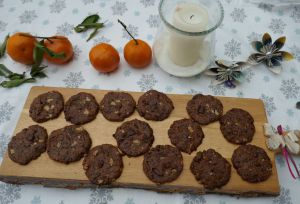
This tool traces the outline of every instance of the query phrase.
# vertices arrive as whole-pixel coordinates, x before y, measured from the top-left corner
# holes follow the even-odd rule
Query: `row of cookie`
[[[186,109],[188,114],[193,120],[202,125],[206,125],[219,120],[221,132],[228,141],[235,144],[245,144],[252,141],[255,131],[254,121],[251,115],[246,111],[236,108],[232,109],[223,116],[223,106],[220,100],[212,96],[208,95],[196,94],[187,104]],[[174,108],[173,103],[168,96],[160,92],[154,90],[150,90],[143,94],[138,100],[137,104],[130,94],[123,92],[108,92],[104,97],[100,103],[100,110],[106,119],[112,121],[122,121],[133,113],[137,107],[138,113],[147,120],[151,120],[160,121],[166,119],[170,114]],[[51,119],[57,118],[64,108],[65,119],[76,125],[87,123],[95,119],[99,110],[99,106],[94,96],[90,94],[82,92],[70,97],[64,106],[63,96],[57,90],[39,95],[34,99],[30,107],[30,117],[37,122],[44,122]]]
[[[47,142],[47,131],[42,127],[38,125],[34,125],[24,129],[15,136],[12,139],[8,146],[9,157],[14,161],[21,164],[26,164],[32,160],[37,158],[45,151],[47,145],[47,152],[50,158],[56,161],[64,163],[68,163],[80,160],[86,154],[83,164],[83,167],[87,176],[92,183],[97,184],[108,184],[114,181],[121,175],[123,167],[122,155],[117,148],[109,144],[105,144],[97,146],[89,150],[91,146],[91,140],[87,131],[80,126],[74,125],[69,126],[53,131],[50,135]],[[159,145],[150,149],[154,139],[152,129],[146,122],[135,120],[124,122],[120,127],[118,127],[114,136],[121,151],[129,156],[138,156],[144,154],[143,169],[146,176],[152,181],[159,184],[174,181],[181,173],[183,169],[183,159],[181,153],[178,148],[168,145]],[[196,179],[208,189],[218,188],[224,185],[229,181],[231,174],[231,166],[229,162],[213,149],[197,153],[191,164],[190,169]],[[272,170],[272,166],[269,158],[263,149],[252,145],[242,145],[234,151],[232,158],[232,162],[238,173],[243,179],[249,182],[258,182],[266,180],[271,174]],[[175,121],[169,130],[171,130],[176,121]]]
[[[99,111],[99,110],[107,120],[114,121],[122,121],[134,113],[136,107],[137,107],[138,113],[147,120],[153,120],[158,121],[163,120],[168,117],[171,112],[174,108],[172,101],[164,94],[154,90],[152,90],[147,92],[139,98],[137,106],[134,98],[130,94],[123,92],[108,92],[101,101],[99,106],[94,96],[88,93],[82,92],[79,93],[70,97],[64,105],[63,95],[57,91],[53,91],[42,94],[36,97],[31,104],[29,112],[32,119],[36,122],[41,123],[58,117],[63,110],[64,112],[66,120],[74,124],[78,125],[87,123],[95,119]]]

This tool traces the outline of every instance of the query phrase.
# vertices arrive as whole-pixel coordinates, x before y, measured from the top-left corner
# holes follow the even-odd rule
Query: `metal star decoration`
[[[247,66],[247,62],[231,62],[223,60],[216,60],[215,63],[218,67],[212,67],[205,71],[205,74],[211,76],[215,76],[215,80],[213,82],[214,85],[224,84],[226,86],[230,88],[235,88],[237,83],[239,83],[243,80],[244,76],[242,69],[243,69]]]
[[[281,62],[284,60],[291,60],[294,58],[292,54],[288,52],[284,51],[280,51],[280,50],[284,45],[286,40],[285,36],[279,38],[273,43],[272,44],[272,39],[270,35],[267,33],[265,33],[262,38],[262,42],[258,41],[254,41],[252,42],[252,46],[258,53],[251,54],[248,60],[249,63],[254,65],[259,64],[264,62],[267,66],[269,70],[276,74],[278,74],[282,71]]]

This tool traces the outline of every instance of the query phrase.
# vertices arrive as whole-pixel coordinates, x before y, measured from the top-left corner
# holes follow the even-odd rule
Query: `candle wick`
[[[191,20],[193,16],[194,18],[194,15],[191,15],[190,18]]]

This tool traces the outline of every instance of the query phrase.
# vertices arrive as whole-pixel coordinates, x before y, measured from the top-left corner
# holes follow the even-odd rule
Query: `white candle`
[[[178,33],[175,31],[170,31],[169,54],[169,56],[174,63],[180,66],[190,66],[194,64],[199,60],[200,57],[201,45],[204,37],[198,36],[189,36]],[[173,14],[173,26],[183,31],[190,32],[200,32],[206,30],[208,23],[208,13],[206,9],[202,6],[198,4],[190,3],[186,3],[184,4],[179,4],[176,8]]]

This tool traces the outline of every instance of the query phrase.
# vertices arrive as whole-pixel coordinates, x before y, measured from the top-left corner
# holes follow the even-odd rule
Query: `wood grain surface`
[[[274,153],[267,150],[263,133],[263,124],[267,121],[264,106],[262,101],[257,99],[248,99],[224,97],[217,97],[222,101],[224,108],[224,113],[231,108],[241,108],[249,112],[254,117],[256,130],[252,143],[265,149],[271,159],[273,166],[272,176],[267,181],[259,183],[253,184],[242,180],[233,167],[230,182],[221,188],[210,191],[206,191],[195,179],[189,169],[192,160],[196,153],[195,151],[190,155],[182,153],[184,160],[184,170],[177,180],[163,185],[157,185],[150,181],[144,174],[142,168],[143,156],[133,158],[123,157],[124,167],[121,177],[108,187],[122,187],[139,188],[167,192],[185,192],[202,194],[205,193],[216,193],[235,194],[245,196],[268,195],[278,195],[280,190],[277,172],[275,164]],[[6,152],[0,170],[0,180],[11,183],[24,184],[30,183],[41,184],[47,186],[71,188],[86,187],[93,186],[86,177],[82,167],[82,160],[67,165],[56,162],[50,159],[46,152],[37,159],[24,166],[18,164],[11,161]],[[160,144],[170,144],[167,132],[173,121],[188,117],[186,110],[187,101],[191,99],[192,95],[188,95],[168,94],[174,104],[175,108],[168,119],[159,122],[151,121],[147,121],[153,129],[155,138],[153,146]],[[15,129],[14,134],[35,123],[29,116],[29,107],[34,98],[40,94],[53,90],[57,90],[63,94],[65,101],[71,96],[82,91],[93,94],[99,103],[107,91],[101,90],[77,89],[49,87],[32,87],[20,116],[19,120]],[[196,151],[212,148],[219,152],[230,162],[233,150],[239,146],[227,142],[221,133],[218,122],[216,122],[202,127],[205,135],[203,142]],[[121,122],[113,122],[107,121],[100,112],[95,120],[82,126],[89,132],[92,139],[92,146],[108,143],[116,145],[116,141],[112,136],[117,127],[121,125]],[[56,119],[40,124],[47,129],[49,135],[51,131],[71,124],[66,122],[63,113]],[[145,120],[138,115],[137,110],[133,115],[125,120],[130,120],[136,118],[141,120]],[[143,93],[137,92],[128,92],[137,100]]]

